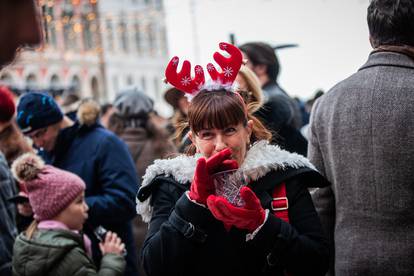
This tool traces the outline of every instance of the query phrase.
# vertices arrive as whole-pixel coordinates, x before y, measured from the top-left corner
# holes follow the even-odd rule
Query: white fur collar
[[[271,145],[266,141],[259,141],[252,146],[247,153],[246,157],[240,169],[244,171],[247,176],[254,181],[264,176],[269,172],[273,170],[282,170],[288,167],[298,168],[303,167],[307,167],[316,170],[309,160],[301,155],[286,151],[275,145]],[[154,164],[148,167],[142,181],[142,186],[148,185],[156,176],[161,175],[172,176],[178,182],[184,184],[192,181],[197,159],[201,156],[200,155],[190,156],[181,155],[172,159],[163,159],[155,160]],[[152,213],[152,206],[150,206],[151,196],[142,203],[137,198],[137,213],[140,214],[146,223],[150,220]]]

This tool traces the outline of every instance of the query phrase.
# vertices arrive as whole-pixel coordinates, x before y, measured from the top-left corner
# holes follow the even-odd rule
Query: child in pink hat
[[[16,239],[13,251],[13,274],[25,276],[36,275],[115,275],[123,275],[125,267],[125,261],[122,255],[124,245],[115,233],[108,232],[100,246],[103,256],[99,273],[87,253],[90,243],[80,232],[87,217],[88,207],[84,200],[85,183],[75,174],[47,165],[35,154],[27,153],[18,158],[13,164],[12,169],[15,178],[24,183],[27,190],[30,203],[33,209],[35,221],[29,227],[26,232],[21,233]]]

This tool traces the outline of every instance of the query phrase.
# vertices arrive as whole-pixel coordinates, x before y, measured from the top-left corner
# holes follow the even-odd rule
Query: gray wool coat
[[[334,242],[334,253],[335,275],[414,275],[414,60],[406,55],[393,52],[377,52],[371,54],[367,62],[354,74],[338,84],[316,102],[311,115],[308,157],[320,172],[332,183],[330,187],[313,191],[312,196],[324,226],[330,237]]]

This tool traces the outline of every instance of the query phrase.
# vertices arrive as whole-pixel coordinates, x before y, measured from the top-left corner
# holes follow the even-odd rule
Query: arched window
[[[26,78],[26,89],[31,90],[35,90],[39,88],[38,86],[37,79],[36,75],[34,74],[29,74]]]
[[[95,100],[99,100],[99,95],[100,97],[99,90],[99,84],[96,76],[94,76],[93,78],[92,76],[91,83],[91,87],[92,95]]]
[[[75,93],[79,95],[81,95],[81,83],[80,78],[76,75],[72,77],[70,84],[70,90]]]
[[[60,80],[58,75],[54,74],[54,76],[53,74],[50,80],[50,89],[52,90],[56,90],[61,88]]]
[[[127,81],[126,81],[128,86],[130,86],[134,84],[134,81],[132,76],[130,75],[128,76],[127,77]]]
[[[141,86],[145,94],[146,90],[146,80],[144,76],[142,76],[141,79]]]
[[[5,73],[1,75],[0,80],[0,85],[13,86],[14,86],[13,80],[11,75],[7,73]]]

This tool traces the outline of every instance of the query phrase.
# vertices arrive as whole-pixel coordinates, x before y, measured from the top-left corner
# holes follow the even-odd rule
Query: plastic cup
[[[234,170],[229,170],[220,172],[213,175],[213,179],[215,187],[215,192],[217,196],[222,196],[228,200],[232,204],[239,207],[244,205],[244,201],[240,195],[240,188],[246,185],[246,180],[243,172],[236,169]]]

